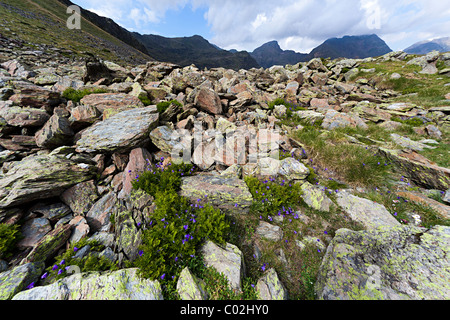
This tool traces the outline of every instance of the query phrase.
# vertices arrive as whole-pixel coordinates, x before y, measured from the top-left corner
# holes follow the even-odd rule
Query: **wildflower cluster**
[[[178,165],[170,164],[165,169],[162,165],[162,161],[139,175],[138,179],[133,182],[133,187],[142,189],[155,197],[156,208],[151,217],[149,224],[143,227],[142,244],[139,248],[139,256],[134,263],[139,269],[142,276],[147,278],[170,281],[175,279],[184,266],[188,265],[190,260],[194,258],[200,245],[207,239],[220,243],[225,242],[224,237],[228,232],[229,226],[225,219],[225,215],[211,205],[206,203],[206,199],[198,199],[192,204],[187,198],[179,196],[177,192],[180,188],[182,175],[189,175],[193,170],[192,165],[182,164]]]
[[[297,205],[302,201],[300,185],[282,180],[279,182],[272,178],[260,182],[257,178],[248,176],[245,180],[254,200],[252,206],[253,211],[259,213],[261,219],[271,221],[274,215],[282,215],[284,216],[289,215],[295,217],[295,213],[293,207]]]

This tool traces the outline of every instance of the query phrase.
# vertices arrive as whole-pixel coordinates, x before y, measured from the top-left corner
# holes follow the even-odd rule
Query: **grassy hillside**
[[[151,58],[123,42],[82,17],[81,24],[81,30],[71,30],[67,28],[66,21],[69,16],[66,12],[67,7],[63,4],[56,0],[0,0],[0,21],[1,33],[6,36],[30,43],[36,43],[49,45],[68,50],[80,55],[85,52],[89,52],[102,58],[114,61],[121,62],[143,63]]]

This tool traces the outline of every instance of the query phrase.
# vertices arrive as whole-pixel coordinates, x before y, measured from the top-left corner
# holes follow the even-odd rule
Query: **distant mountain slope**
[[[446,37],[442,38],[434,39],[430,41],[424,41],[418,42],[412,45],[405,49],[404,48],[404,52],[411,54],[426,54],[434,50],[436,50],[442,52],[446,52],[450,51],[450,37]]]
[[[107,32],[129,45],[145,54],[149,54],[148,53],[144,45],[137,40],[132,34],[131,32],[120,26],[111,19],[109,18],[100,16],[92,12],[80,7],[82,16],[103,30]],[[67,6],[73,5],[73,3],[69,0],[56,0]]]
[[[301,61],[305,61],[309,55],[305,54],[299,53],[291,50],[282,50],[279,45],[277,41],[271,41],[264,44],[249,54],[256,60],[256,61],[261,67],[268,68],[274,65],[278,65],[295,64]]]
[[[223,50],[212,44],[202,37],[198,35],[187,37],[169,38],[157,35],[142,35],[138,33],[133,33],[134,37],[144,44],[150,56],[159,61],[172,62],[184,66],[194,64],[200,68],[204,68],[223,67],[237,70],[241,69],[259,68],[258,63],[251,57],[249,53],[245,51],[237,52],[231,52]]]
[[[382,55],[392,51],[383,40],[376,35],[353,36],[345,36],[342,38],[332,38],[327,40],[317,47],[312,50],[309,54],[303,53],[298,53],[291,50],[282,50],[277,41],[273,41],[266,43],[253,51],[251,55],[262,67],[267,68],[276,65],[297,64],[295,63],[308,61],[314,58],[329,58],[333,59],[340,58],[363,58]]]
[[[357,58],[361,59],[369,57],[381,56],[392,51],[383,40],[373,33],[372,35],[352,36],[345,36],[341,38],[333,38],[329,39],[311,51],[309,55],[310,59],[319,57],[324,58],[329,58],[333,59],[340,58]]]
[[[50,45],[82,55],[86,52],[93,54],[101,58],[119,62],[142,63],[153,59],[145,53],[145,48],[131,37],[127,39],[126,30],[115,24],[112,20],[96,16],[88,11],[82,10],[81,30],[71,30],[67,28],[66,22],[69,17],[67,13],[67,6],[73,4],[69,1],[63,0],[0,0],[0,33],[12,38],[30,43]],[[94,19],[96,23],[90,22]],[[135,48],[140,48],[143,52]]]

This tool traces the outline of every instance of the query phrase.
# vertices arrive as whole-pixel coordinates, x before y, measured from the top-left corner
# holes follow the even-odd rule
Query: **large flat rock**
[[[68,159],[62,155],[53,153],[29,156],[14,164],[11,169],[4,174],[0,176],[0,208],[5,208],[31,202],[38,199],[40,200],[60,195],[66,189],[76,184],[93,178],[97,169],[91,163],[81,163]]]
[[[129,150],[137,146],[148,138],[150,131],[157,126],[159,117],[155,105],[149,107],[132,109],[118,113],[103,121],[99,122],[88,128],[82,133],[81,138],[76,142],[78,152],[112,152]]]
[[[363,299],[390,300],[410,299],[415,300],[446,300],[450,295],[450,262],[449,258],[450,244],[450,226],[435,226],[429,229],[412,226],[397,226],[376,228],[369,231],[354,231],[346,229],[339,229],[328,247],[320,268],[315,289],[319,299],[332,300],[359,300]]]

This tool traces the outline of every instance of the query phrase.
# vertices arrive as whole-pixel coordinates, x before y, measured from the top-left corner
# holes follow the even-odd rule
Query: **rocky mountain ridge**
[[[441,96],[442,105],[427,108],[398,100],[407,97],[394,90],[378,88],[379,83],[360,76],[375,72],[364,68],[366,63],[414,65],[428,75],[418,73],[414,76],[448,77],[449,70],[436,67],[437,60],[449,66],[450,56],[437,53],[417,58],[402,52],[392,52],[378,58],[325,60],[317,59],[293,65],[235,71],[223,68],[200,69],[195,66],[182,67],[171,63],[151,61],[140,65],[124,66],[94,58],[68,58],[59,49],[46,46],[35,48],[3,36],[0,40],[0,221],[3,240],[10,230],[19,230],[22,238],[2,254],[0,262],[0,299],[88,299],[164,299],[168,289],[163,274],[157,279],[142,279],[132,262],[142,257],[143,233],[151,227],[157,199],[132,185],[151,164],[166,170],[181,157],[196,167],[197,173],[180,178],[180,194],[188,199],[193,207],[209,204],[221,211],[245,231],[241,234],[232,234],[223,245],[206,239],[199,250],[203,264],[222,273],[233,293],[254,290],[259,299],[446,299],[450,293],[449,254],[449,205],[450,169],[427,159],[421,152],[445,145],[450,122],[449,95]],[[354,156],[348,151],[346,160],[356,157],[361,176],[369,166],[373,174],[389,167],[393,184],[388,190],[383,179],[368,185],[346,181],[339,168],[325,167],[314,141],[322,139],[337,153],[342,145],[362,153]],[[188,267],[184,267],[173,287],[179,299],[204,299],[213,297],[211,287]],[[266,217],[262,214],[270,190],[289,186],[302,198],[295,206],[285,207],[283,203]],[[54,258],[66,254],[68,258],[101,259],[117,269],[82,272]],[[278,133],[272,141],[264,138],[271,132]],[[359,157],[365,155],[370,162],[360,164]],[[421,123],[412,129],[407,125],[408,121]],[[313,141],[307,140],[308,134],[318,134]],[[390,78],[393,74],[377,75]]]

